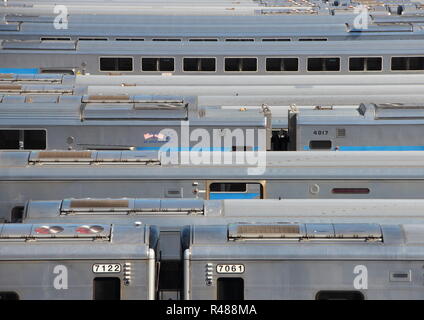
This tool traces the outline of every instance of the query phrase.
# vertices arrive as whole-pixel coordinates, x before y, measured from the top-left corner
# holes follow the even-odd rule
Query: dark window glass
[[[181,41],[181,39],[171,38],[154,38],[156,39],[152,39],[152,41],[172,41],[177,42]]]
[[[316,300],[364,300],[364,296],[361,292],[357,291],[321,291],[316,294]]]
[[[23,221],[24,207],[22,206],[17,206],[12,209],[11,216],[11,222],[14,223],[20,223]]]
[[[20,131],[18,130],[0,130],[0,149],[20,149],[20,147],[19,143],[20,139],[19,140]]]
[[[299,41],[327,41],[327,39],[325,38],[303,38],[299,39]]]
[[[257,59],[255,58],[225,58],[225,71],[256,71],[257,69]]]
[[[349,70],[352,71],[378,71],[382,70],[382,58],[377,57],[373,58],[363,57],[356,57],[354,58],[350,58],[349,61]]]
[[[330,140],[317,140],[315,141],[310,141],[309,145],[310,149],[331,149],[332,143]]]
[[[291,39],[287,38],[271,38],[267,39],[262,39],[262,41],[267,42],[283,41],[291,41]]]
[[[19,300],[19,297],[17,293],[15,292],[0,292],[0,301],[5,300]]]
[[[133,69],[133,60],[134,59],[130,58],[129,58],[107,57],[109,58],[100,58],[100,71],[132,71]]]
[[[232,38],[234,39],[228,38],[230,39],[225,39],[225,41],[232,42],[253,42],[254,40],[255,39],[239,38]]]
[[[174,59],[172,58],[142,58],[142,71],[174,71]]]
[[[192,39],[189,39],[189,41],[200,42],[215,42],[219,40],[217,39],[209,39],[196,38]]]
[[[266,71],[272,71],[276,72],[281,71],[298,71],[298,59],[296,58],[267,58],[266,61]]]
[[[424,57],[392,57],[391,64],[391,69],[395,71],[402,70],[424,70]]]
[[[93,295],[95,300],[120,300],[120,278],[113,278],[103,277],[94,279],[93,288],[94,292]]]
[[[218,278],[217,283],[217,300],[244,300],[244,280],[241,278]]]
[[[340,58],[308,58],[308,71],[339,71],[340,69]]]
[[[186,71],[215,71],[216,69],[215,62],[215,58],[184,58],[183,63],[183,70]]]
[[[246,185],[246,183],[212,183],[210,186],[210,191],[213,192],[244,192],[247,190]]]
[[[25,130],[24,133],[24,149],[36,150],[37,149],[46,149],[46,131],[44,130]]]

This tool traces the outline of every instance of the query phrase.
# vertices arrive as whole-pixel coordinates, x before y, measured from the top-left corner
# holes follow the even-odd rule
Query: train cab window
[[[298,71],[298,59],[296,58],[267,58],[266,61],[266,71],[276,72],[293,71]]]
[[[11,214],[11,223],[20,223],[23,221],[24,207],[25,206],[17,206],[13,208]]]
[[[244,300],[244,282],[243,278],[217,278],[217,300]]]
[[[142,71],[174,71],[174,58],[142,58]]]
[[[20,149],[20,130],[0,130],[0,149]]]
[[[330,140],[314,140],[309,142],[309,148],[312,150],[326,150],[331,149],[332,145],[332,141]]]
[[[214,182],[209,185],[209,199],[213,200],[214,199],[263,199],[263,186],[259,183],[228,182]]]
[[[121,296],[121,288],[120,279],[115,277],[100,277],[94,279],[93,288],[93,296],[94,300],[120,300]]]
[[[230,72],[238,72],[257,71],[257,58],[225,58],[225,71]]]
[[[340,58],[339,58],[333,57],[335,58],[308,58],[308,71],[340,71]]]
[[[133,71],[133,58],[113,57],[102,57],[104,58],[100,58],[100,71]]]
[[[0,292],[0,301],[7,300],[19,300],[19,295],[15,292]]]
[[[206,71],[212,72],[216,71],[216,63],[215,58],[184,58],[183,61],[183,71],[194,72],[208,72]]]
[[[349,71],[381,71],[382,69],[382,58],[380,57],[355,57],[353,58],[349,58]]]
[[[316,295],[316,300],[364,300],[364,295],[359,291],[319,291]]]
[[[424,70],[424,57],[392,57],[391,62],[391,70],[395,71],[402,70],[409,70],[413,71],[420,70]]]

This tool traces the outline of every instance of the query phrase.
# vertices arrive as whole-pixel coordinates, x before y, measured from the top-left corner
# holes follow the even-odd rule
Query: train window
[[[319,291],[316,295],[316,300],[364,300],[364,295],[359,291]]]
[[[42,69],[39,71],[43,74],[62,74],[75,75],[75,72],[71,69]]]
[[[370,189],[368,188],[333,188],[332,191],[333,194],[368,194],[370,193]]]
[[[217,300],[244,300],[244,282],[243,278],[217,278]]]
[[[20,130],[0,130],[0,149],[20,149]]]
[[[218,39],[208,38],[192,38],[194,39],[189,39],[189,41],[198,42],[214,42],[218,41]]]
[[[175,38],[155,38],[151,40],[154,41],[170,41],[177,42],[181,41],[181,39]]]
[[[106,38],[80,38],[77,40],[82,41],[108,41],[108,39]]]
[[[115,277],[101,277],[94,279],[93,288],[93,296],[94,300],[120,300],[120,294],[121,288],[120,279]]]
[[[225,199],[263,199],[263,188],[262,184],[255,182],[251,183],[235,182],[214,182],[209,185],[209,199],[213,200],[216,199],[220,200]]]
[[[313,140],[309,142],[309,147],[311,150],[318,149],[324,150],[325,149],[331,149],[332,145],[332,141],[330,140]]]
[[[210,186],[210,191],[213,192],[246,192],[247,188],[247,187],[246,183],[212,183]]]
[[[308,71],[340,71],[340,58],[308,58]]]
[[[192,71],[190,72],[199,71],[197,72],[206,71],[215,71],[216,69],[216,65],[215,58],[184,58],[183,61],[183,70],[186,71]]]
[[[19,300],[19,295],[15,292],[0,292],[0,301],[5,300]]]
[[[261,40],[265,42],[270,42],[285,41],[291,41],[291,39],[289,38],[266,38]]]
[[[301,38],[297,41],[326,41],[329,39],[323,38]]]
[[[296,58],[267,58],[266,61],[266,71],[276,72],[293,71],[298,71],[298,59]]]
[[[356,57],[352,58],[349,58],[349,70],[352,71],[381,71],[382,69],[382,58],[380,57]]]
[[[255,58],[225,58],[225,71],[234,72],[257,71],[257,59]]]
[[[33,150],[40,149],[46,149],[46,131],[44,130],[24,130],[24,149],[35,149]]]
[[[11,214],[11,223],[20,223],[23,221],[24,207],[22,206],[17,206],[13,208]]]
[[[412,70],[410,71],[419,70],[424,70],[424,57],[392,57],[391,64],[391,69],[395,71],[400,70]]]
[[[142,58],[142,71],[174,71],[174,58]]]
[[[144,41],[144,39],[142,38],[116,38],[116,41]]]
[[[42,36],[41,41],[69,41],[72,39],[69,37],[43,37]]]
[[[102,57],[104,58],[100,58],[100,71],[133,71],[133,58],[111,57]]]
[[[229,38],[225,39],[225,41],[232,42],[253,42],[254,40],[255,39],[245,38]]]

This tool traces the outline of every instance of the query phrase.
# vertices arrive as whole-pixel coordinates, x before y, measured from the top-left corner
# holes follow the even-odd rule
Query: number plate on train
[[[245,269],[245,266],[241,264],[218,264],[216,267],[216,272],[221,274],[224,273],[234,273],[239,274],[244,273]]]
[[[94,273],[120,273],[121,271],[121,265],[119,264],[94,264],[92,267],[93,274]]]

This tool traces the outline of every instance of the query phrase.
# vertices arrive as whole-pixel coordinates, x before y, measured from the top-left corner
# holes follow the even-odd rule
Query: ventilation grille
[[[88,200],[71,200],[70,207],[73,208],[128,208],[129,202],[128,200],[96,200],[92,199],[90,200],[86,199]]]

